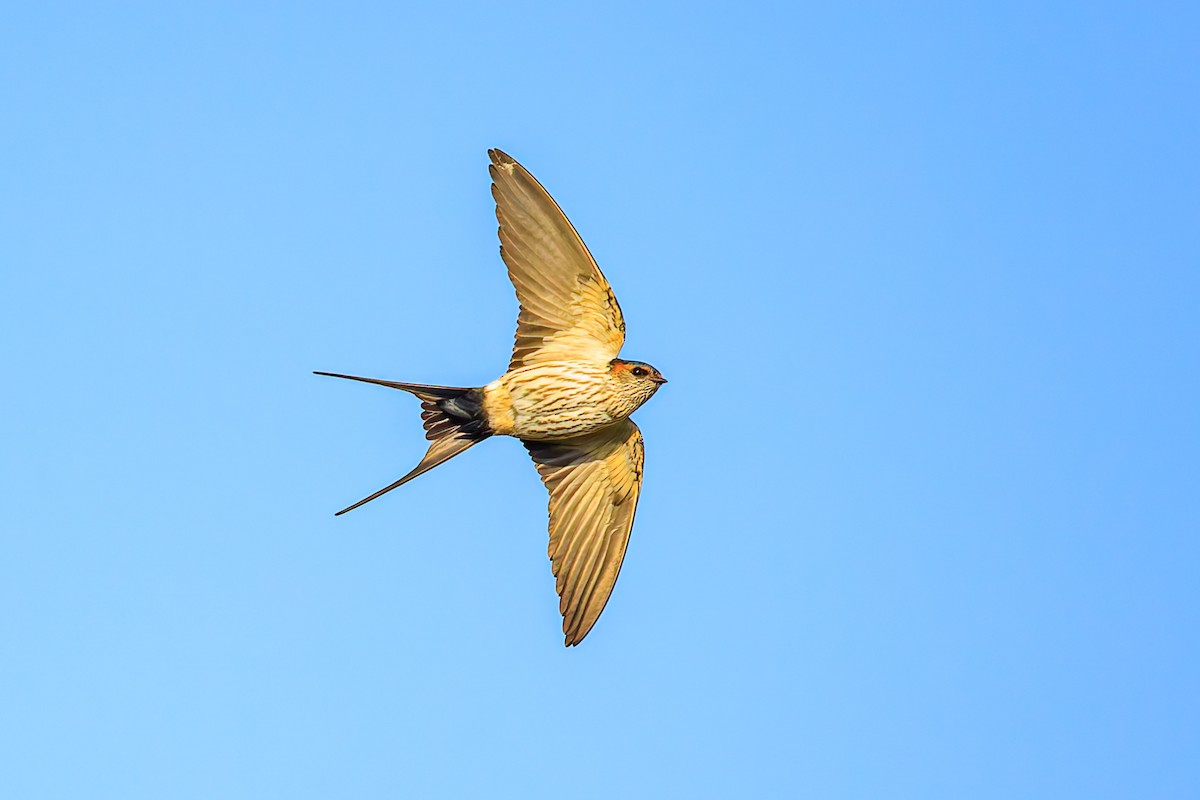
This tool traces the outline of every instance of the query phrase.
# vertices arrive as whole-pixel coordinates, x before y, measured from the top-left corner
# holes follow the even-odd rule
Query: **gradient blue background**
[[[0,340],[3,344],[0,576],[0,795],[13,798],[513,797],[1184,798],[1200,797],[1200,589],[1200,382],[1200,19],[1192,4],[1003,3],[985,4],[602,4],[458,4],[415,11],[398,4],[7,5],[0,31]],[[484,150],[494,145],[520,158],[563,204],[618,291],[631,331],[624,355],[657,364],[672,381],[637,417],[647,439],[646,487],[624,573],[605,615],[580,648],[564,650],[545,551],[545,492],[517,441],[495,440],[380,501],[336,520],[332,512],[399,477],[424,452],[416,402],[396,392],[311,376],[314,369],[471,386],[494,379],[507,362],[517,306],[498,255]]]

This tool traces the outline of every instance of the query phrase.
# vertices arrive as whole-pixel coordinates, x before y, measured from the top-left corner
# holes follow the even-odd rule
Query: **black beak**
[[[662,375],[652,378],[653,382],[660,385],[668,383],[667,379],[661,376]]]

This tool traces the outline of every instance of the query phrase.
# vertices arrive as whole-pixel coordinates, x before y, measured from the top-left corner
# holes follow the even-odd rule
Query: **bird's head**
[[[661,385],[667,382],[659,370],[652,366],[643,362],[614,359],[610,364],[610,371],[620,387],[632,397],[636,398],[636,405],[640,405],[656,392]]]

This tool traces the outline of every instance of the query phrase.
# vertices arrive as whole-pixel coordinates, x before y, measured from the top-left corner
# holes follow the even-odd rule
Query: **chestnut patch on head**
[[[641,362],[631,362],[618,359],[614,359],[611,363],[610,369],[615,373],[628,371],[634,378],[654,378],[657,373],[655,369],[649,365]]]

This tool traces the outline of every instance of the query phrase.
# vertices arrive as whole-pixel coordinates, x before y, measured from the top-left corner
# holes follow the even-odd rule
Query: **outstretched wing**
[[[574,439],[549,442],[524,441],[549,492],[549,554],[559,596],[566,646],[580,643],[601,614],[619,574],[633,524],[643,471],[643,439],[637,426],[628,419],[595,433]]]
[[[521,305],[513,355],[508,370],[526,365],[555,360],[593,360],[606,362],[616,358],[624,340],[625,322],[614,294],[577,232],[550,195],[527,170],[501,150],[488,150],[502,256]]]

